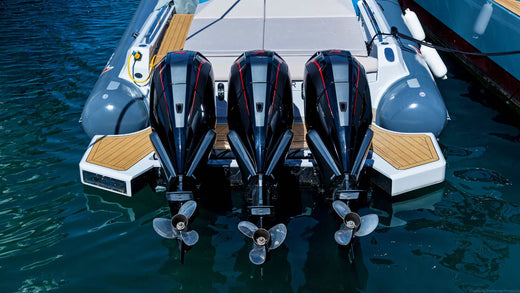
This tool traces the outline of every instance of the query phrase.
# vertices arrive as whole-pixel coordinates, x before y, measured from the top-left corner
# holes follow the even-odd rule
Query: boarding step
[[[134,133],[121,135],[96,135],[92,140],[80,163],[80,173],[82,184],[128,196],[131,196],[149,183],[151,177],[155,176],[154,169],[160,167],[159,161],[154,158],[154,150],[149,138],[152,129],[148,128]]]
[[[305,136],[307,131],[304,123],[293,123],[292,129],[294,136],[290,148],[291,150],[304,149],[308,149]],[[215,130],[217,135],[215,144],[214,149],[217,150],[231,150],[227,139],[227,134],[229,131],[228,124],[217,124]]]
[[[446,162],[434,135],[430,133],[403,133],[387,130],[376,125],[370,126],[374,133],[372,158],[374,162],[372,167],[374,171],[371,181],[390,195],[394,196],[436,184],[444,181]],[[119,135],[95,136],[92,140],[80,163],[81,180],[83,184],[127,196],[131,196],[144,186],[155,180],[156,168],[160,168],[160,164],[154,155],[154,150],[149,138],[152,129],[148,128],[131,134]],[[307,148],[305,137],[306,130],[304,124],[295,123],[293,127],[294,137],[291,149],[300,151]],[[214,150],[229,150],[229,146],[226,136],[228,129],[227,124],[216,124],[217,138]],[[302,168],[313,168],[312,159],[297,160],[288,158],[284,164],[291,166],[295,164]],[[237,168],[236,163],[232,157],[225,160],[211,159],[209,164],[215,166]],[[344,193],[344,197],[351,195]]]
[[[374,124],[370,127],[374,131],[373,146],[373,168],[376,172],[372,178],[372,181],[390,195],[394,196],[443,182],[445,177],[445,171],[446,163],[441,150],[434,135],[430,133],[401,133],[387,130]]]

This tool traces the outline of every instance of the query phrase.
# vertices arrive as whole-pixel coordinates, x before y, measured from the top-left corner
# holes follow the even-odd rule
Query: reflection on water
[[[29,270],[36,269],[36,268],[44,266],[57,259],[62,257],[64,256],[60,254],[55,256],[40,260],[25,266],[20,269],[20,270],[24,271],[25,270]]]
[[[149,187],[144,189],[130,198],[125,196],[120,195],[94,189],[90,187],[85,187],[85,197],[87,210],[92,213],[98,213],[102,215],[105,221],[99,225],[88,230],[88,232],[94,232],[110,225],[121,223],[131,223],[142,217],[146,217],[148,213],[156,212],[159,216],[170,217],[169,210],[166,204],[164,193],[153,193]]]
[[[67,234],[58,230],[62,225],[63,217],[59,215],[63,212],[63,205],[70,201],[70,196],[66,195],[51,202],[48,202],[27,208],[20,206],[11,206],[3,210],[0,214],[0,225],[1,229],[0,238],[0,259],[14,256],[22,253],[24,254],[37,252],[41,249],[54,245],[67,236]],[[15,201],[17,198],[10,198],[9,202]],[[3,206],[7,205],[5,200]]]
[[[484,153],[486,148],[482,147],[466,147],[448,146],[444,146],[444,155],[450,158],[450,161],[456,161],[481,157]]]
[[[510,180],[495,171],[481,168],[464,168],[460,169],[455,169],[446,174],[446,179],[453,185],[474,195],[487,196],[499,198],[502,197],[501,187],[511,185]]]
[[[45,279],[44,280],[38,279],[28,279],[23,282],[23,283],[21,287],[16,291],[15,290],[16,293],[35,292],[45,292],[58,289],[59,288],[67,283],[65,280]]]
[[[437,229],[443,231],[439,236],[452,239],[451,243],[441,246],[430,246],[426,248],[418,248],[411,251],[414,255],[432,257],[437,260],[439,264],[457,273],[457,278],[455,283],[465,290],[480,289],[485,289],[500,278],[500,266],[509,256],[509,246],[520,244],[520,230],[513,228],[519,224],[517,220],[520,215],[519,206],[509,204],[499,199],[491,197],[483,197],[465,194],[459,190],[450,186],[442,202],[438,203],[435,210],[426,218],[416,219],[408,221],[407,230],[412,231],[418,231],[422,229]]]
[[[444,184],[440,184],[440,185],[401,195],[395,198],[391,198],[379,189],[372,193],[373,201],[372,207],[380,211],[379,216],[380,225],[387,227],[397,227],[406,225],[408,223],[399,216],[407,213],[413,213],[419,210],[434,210],[436,204],[442,200],[445,192],[445,188]]]
[[[295,218],[287,224],[288,230],[292,232],[287,237],[285,244],[289,251],[287,258],[291,268],[291,289],[295,292],[305,284],[305,273],[304,271],[309,251],[309,241],[313,233],[313,229],[316,225],[317,221],[311,217],[306,217],[304,216]]]
[[[219,216],[213,225],[208,226],[216,233],[211,238],[211,244],[215,251],[214,261],[212,269],[215,274],[223,276],[223,283],[220,282],[220,278],[216,280],[213,286],[218,292],[228,292],[230,288],[237,288],[242,287],[246,284],[238,280],[243,273],[239,271],[235,271],[238,253],[244,245],[243,236],[239,233],[237,233],[236,228],[240,220],[237,216],[231,216],[227,217],[223,216]]]
[[[454,170],[454,176],[462,179],[467,181],[492,183],[492,184],[497,186],[510,185],[509,180],[501,175],[494,171],[481,168],[471,168],[473,169]]]
[[[86,204],[89,211],[94,212],[105,212],[110,213],[115,215],[100,226],[95,228],[90,229],[89,232],[94,232],[108,225],[118,223],[131,222],[135,222],[135,214],[133,209],[124,207],[119,204],[115,203],[110,203],[103,200],[100,196],[92,195],[85,195],[87,200]]]

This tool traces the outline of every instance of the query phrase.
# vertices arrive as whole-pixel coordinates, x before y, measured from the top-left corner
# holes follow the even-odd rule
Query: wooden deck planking
[[[89,159],[94,163],[117,170],[127,170],[152,151],[151,145],[148,138],[148,134],[144,135],[137,135],[130,137],[119,137],[114,141],[114,137],[108,137],[103,139],[97,143],[97,149],[93,151],[93,156]],[[107,141],[109,143],[102,144]]]
[[[100,161],[108,165],[117,170],[119,169],[124,170],[128,169],[154,150],[150,147],[151,145],[147,136],[142,137],[134,138],[129,138],[122,140],[117,146],[110,148],[114,150],[119,150],[119,152],[113,152],[109,156],[99,158]],[[108,155],[111,152],[106,152]]]
[[[397,169],[402,170],[433,162],[439,159],[432,141],[429,136],[422,134],[411,134],[395,133],[373,126],[372,129],[374,131],[373,146],[374,151],[386,161]],[[95,142],[87,159],[87,162],[120,171],[127,170],[153,151],[153,147],[150,141],[149,136],[151,129],[147,129],[138,133],[127,135],[102,137]],[[229,130],[227,124],[216,124],[216,131],[217,135],[214,149],[221,150],[231,150],[227,139],[227,134]],[[307,148],[305,137],[306,129],[304,124],[293,124],[294,138],[290,149],[298,149]]]
[[[290,149],[300,149],[307,148],[306,140],[305,138],[306,132],[306,128],[304,124],[300,123],[297,124],[295,123],[292,128],[294,134]],[[229,131],[228,124],[217,124],[216,129],[217,136],[215,144],[214,149],[219,150],[231,150],[227,139],[227,134]]]
[[[429,148],[428,149],[428,145],[424,143],[424,140],[429,138],[417,137],[411,137],[408,139],[410,139],[416,143],[423,151],[422,154],[425,156],[432,156],[432,157],[436,155],[435,149]]]
[[[512,0],[494,0],[494,2],[495,2],[512,12],[518,16],[520,16],[520,1]]]
[[[425,146],[421,143],[423,142],[422,138],[410,137],[405,137],[405,139],[408,143],[417,144],[418,147],[417,150],[421,156],[426,156],[431,154],[430,150]]]
[[[389,135],[385,134],[379,134],[379,139],[385,142],[385,146],[387,149],[387,151],[391,149],[394,154],[398,155],[401,161],[406,165],[413,164],[413,162],[418,161],[422,158],[416,155],[413,149],[414,148],[410,148],[410,144],[406,142],[403,138],[399,139],[394,136]]]
[[[374,140],[378,140],[379,142],[384,143],[384,148],[380,149],[388,156],[392,155],[394,161],[398,161],[405,165],[412,164],[415,158],[411,158],[411,154],[405,152],[403,149],[408,149],[407,144],[400,144],[399,140],[395,140],[392,136],[387,136],[386,133],[380,134],[382,133],[377,133],[377,138],[375,134]]]
[[[153,151],[153,147],[149,138],[152,129],[149,129],[136,133],[128,135],[102,137],[95,142],[89,155],[86,162],[90,163],[120,171],[124,171],[127,170]]]
[[[165,57],[168,52],[182,50],[184,46],[193,18],[193,14],[174,14],[165,33],[164,37],[160,44],[155,62],[157,63]]]
[[[306,141],[306,134],[307,132],[305,124],[301,123],[294,123],[292,129],[294,135],[293,138],[290,149],[303,149],[308,148]]]
[[[392,162],[392,166],[393,165],[399,169],[401,166],[405,166],[412,165],[417,158],[418,157],[412,158],[410,151],[410,147],[406,144],[402,144],[395,140],[394,137],[390,136],[385,133],[377,133],[374,138],[374,149],[377,153],[381,152],[383,157],[388,161]],[[409,152],[407,153],[402,149],[405,149]]]
[[[390,132],[375,126],[371,127],[374,132],[373,145],[374,152],[376,153],[395,168],[401,170],[412,168],[439,160],[439,159],[432,141],[428,135],[422,134],[407,134]]]
[[[123,161],[124,161],[126,156],[121,156],[121,153],[129,152],[131,150],[140,151],[142,145],[144,145],[143,143],[139,138],[137,139],[130,137],[114,139],[109,139],[105,138],[103,142],[99,143],[107,143],[103,147],[105,148],[104,152],[98,154],[97,158],[101,161],[110,162],[114,165],[119,165]],[[107,152],[106,150],[110,150],[113,149],[117,149],[121,150],[117,152]]]
[[[227,134],[229,131],[228,125],[226,124],[217,124],[215,129],[216,133],[216,139],[214,147],[214,149],[219,150],[230,150],[229,142],[228,142],[227,138]]]

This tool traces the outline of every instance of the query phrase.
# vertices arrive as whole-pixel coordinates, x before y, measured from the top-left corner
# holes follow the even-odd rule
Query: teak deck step
[[[174,14],[168,26],[168,28],[160,45],[158,51],[156,59],[156,64],[165,57],[168,52],[182,50],[184,46],[193,18],[193,14]]]
[[[519,16],[520,16],[520,1],[512,0],[494,0],[495,2],[514,13]]]
[[[108,136],[98,139],[95,143],[86,161],[90,163],[109,168],[120,171],[124,171],[127,170],[153,151],[153,147],[149,138],[151,131],[150,127],[140,132],[128,135],[116,136]]]
[[[119,171],[123,171],[127,170],[137,163],[149,154],[154,151],[153,147],[149,138],[151,131],[150,127],[140,132],[128,135],[114,136],[108,136],[102,137],[95,142],[91,152],[88,156],[86,162],[105,167]],[[214,149],[221,150],[231,150],[227,139],[227,134],[229,130],[227,124],[217,124],[216,129],[217,136]],[[297,149],[306,148],[305,136],[306,130],[304,124],[293,124],[293,130],[294,134],[291,149]]]
[[[306,133],[306,128],[304,124],[300,123],[294,123],[292,129],[294,134],[292,142],[290,149],[300,149],[307,148],[305,137]],[[219,150],[231,150],[227,139],[227,134],[229,131],[228,124],[217,124],[216,129],[216,135],[217,133],[214,149]]]
[[[290,149],[301,149],[308,148],[306,141],[306,134],[307,132],[305,124],[301,123],[294,123],[292,129],[292,130],[294,134],[292,142]]]
[[[402,170],[411,168],[439,160],[439,159],[432,141],[428,135],[422,134],[407,134],[388,131],[376,126],[372,126],[371,128],[374,132],[373,143],[373,150],[387,162],[397,169]]]
[[[215,129],[216,133],[216,138],[215,142],[214,149],[219,150],[230,150],[230,147],[227,138],[227,134],[229,131],[228,125],[226,124],[217,124]]]
[[[432,141],[428,135],[422,134],[407,134],[388,131],[376,126],[371,126],[374,132],[373,143],[373,151],[395,168],[399,170],[404,170],[439,160]],[[140,132],[128,135],[102,137],[96,141],[86,161],[90,163],[120,171],[126,171],[153,151],[153,147],[150,141],[149,136],[151,132],[150,127]],[[293,124],[294,137],[292,142],[291,149],[299,149],[308,148],[305,140],[306,128],[304,124]],[[231,150],[227,140],[228,124],[217,124],[216,129],[217,136],[214,149],[221,150]]]

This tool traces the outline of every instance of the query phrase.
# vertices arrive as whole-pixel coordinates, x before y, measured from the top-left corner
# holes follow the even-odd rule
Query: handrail
[[[162,27],[163,26],[159,24],[165,23],[163,22],[168,18],[167,16],[171,13],[165,13],[169,10],[171,10],[172,6],[168,5],[166,5],[161,8],[152,25],[146,35],[145,40],[147,44],[151,42],[155,37],[160,27]]]
[[[368,4],[365,0],[362,0],[364,8],[371,21],[371,23],[376,33],[376,35],[379,35],[379,41],[382,41],[381,31],[378,24],[376,19],[372,10]]]

